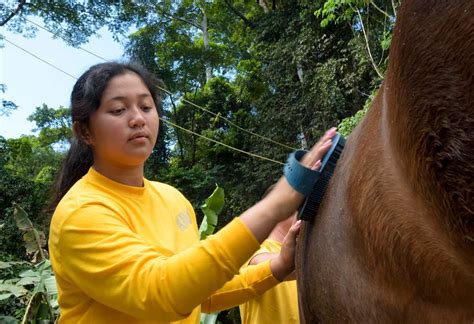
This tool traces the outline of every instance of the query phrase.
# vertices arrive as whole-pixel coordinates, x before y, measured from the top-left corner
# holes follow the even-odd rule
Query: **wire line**
[[[249,152],[236,148],[224,143],[215,140],[194,132],[185,128],[165,119],[160,117],[160,120],[186,132],[193,134],[206,139],[210,141],[221,145],[238,152],[246,154],[253,157],[256,157],[282,165],[284,165],[284,163],[273,159],[262,156]]]
[[[221,142],[207,137],[198,133],[194,132],[176,124],[163,118],[164,117],[159,117],[162,121],[175,127],[179,129],[187,132],[215,143],[236,151],[250,156],[259,158],[264,160],[273,162],[279,164],[284,165],[284,163],[253,153],[242,150]],[[27,50],[21,47],[10,41],[5,37],[3,37],[7,42],[18,48],[37,59],[55,69],[67,75],[76,80],[79,79],[78,78],[67,72],[57,67],[53,64],[41,58]]]
[[[260,135],[249,130],[245,129],[231,121],[225,117],[219,114],[217,114],[188,100],[181,96],[181,100],[191,105],[212,115],[222,119],[240,130],[268,141],[278,145],[292,150],[296,150],[297,149],[290,146],[276,141],[266,137],[262,135]],[[173,95],[170,91],[163,88],[157,85],[155,85],[157,88],[169,94],[169,95]]]
[[[246,129],[238,125],[227,118],[219,114],[217,114],[209,110],[186,99],[185,99],[183,95],[180,99],[194,107],[206,112],[216,117],[220,118],[224,120],[231,125],[240,130],[247,133],[280,146],[292,150],[296,150],[296,148],[283,143],[281,143],[272,139],[256,133]],[[53,35],[53,36],[57,36],[66,41],[61,35],[60,31],[54,32],[45,27],[38,24],[24,17],[19,17],[22,19],[40,28]],[[80,46],[77,47],[77,48],[106,62],[110,61]],[[170,91],[159,86],[155,85],[159,89],[171,95],[173,94]],[[4,5],[0,5],[4,7]]]
[[[78,78],[69,73],[54,65],[48,62],[41,58],[30,52],[18,45],[10,41],[4,36],[2,38],[7,42],[21,50],[32,56],[53,68],[77,80]]]

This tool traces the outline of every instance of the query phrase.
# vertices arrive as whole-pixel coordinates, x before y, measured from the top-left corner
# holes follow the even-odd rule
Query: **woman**
[[[212,294],[238,273],[241,265],[254,253],[276,224],[292,213],[302,201],[303,197],[289,186],[284,178],[280,179],[272,193],[236,218],[216,234],[199,243],[195,216],[191,205],[182,194],[169,185],[144,179],[143,167],[155,144],[158,133],[159,120],[157,110],[160,104],[152,78],[137,66],[115,63],[105,63],[93,66],[78,79],[71,94],[71,105],[73,128],[76,138],[71,145],[58,181],[56,207],[51,224],[49,242],[51,258],[58,285],[61,322],[98,323],[166,323],[177,321],[184,323],[195,323],[199,322],[200,305],[211,298]],[[272,287],[294,270],[293,253],[281,253],[279,257],[258,267],[249,277],[254,288],[263,291]],[[320,160],[331,144],[335,131],[331,129],[323,138],[300,162],[314,169],[319,167]],[[298,230],[298,224],[292,228],[289,240],[293,245]]]

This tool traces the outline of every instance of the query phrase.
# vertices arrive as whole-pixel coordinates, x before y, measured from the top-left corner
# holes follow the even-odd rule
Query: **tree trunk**
[[[206,54],[209,49],[209,35],[208,30],[207,17],[205,11],[201,7],[201,11],[203,15],[202,18],[201,24],[201,28],[203,35],[203,39],[205,52]],[[209,61],[205,63],[206,75],[206,82],[208,82],[213,76],[212,72],[212,68]]]

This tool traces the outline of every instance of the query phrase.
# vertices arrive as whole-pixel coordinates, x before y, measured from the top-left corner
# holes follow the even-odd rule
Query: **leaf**
[[[51,275],[51,276],[45,279],[44,282],[45,287],[48,294],[48,295],[53,296],[57,295],[58,293],[56,281],[54,275]]]
[[[20,206],[15,203],[13,203],[14,211],[14,218],[17,226],[20,231],[29,231],[33,229],[33,225],[28,217],[27,213]]]
[[[35,277],[39,278],[40,274],[40,273],[30,269],[28,270],[27,270],[19,274],[19,277],[23,278],[28,277]]]
[[[20,261],[16,261],[6,262],[0,261],[0,270],[9,268],[15,265],[25,264],[29,264],[28,262]]]
[[[7,324],[17,324],[18,322],[19,321],[15,318],[10,316],[0,316],[0,323]],[[1,294],[0,297],[1,299]]]
[[[0,301],[10,298],[13,294],[11,293],[3,293],[5,294],[0,294]]]
[[[11,296],[12,294],[16,297],[19,297],[27,294],[28,292],[28,290],[27,290],[21,286],[17,286],[17,285],[1,283],[0,286],[0,292],[8,292]]]
[[[25,286],[26,285],[32,285],[40,281],[39,277],[27,277],[20,279],[17,283],[17,285]]]
[[[210,314],[202,313],[200,319],[200,324],[212,324],[216,323],[217,318],[218,314],[219,313],[212,313]]]
[[[218,221],[218,214],[222,211],[224,204],[224,190],[217,185],[216,184],[216,188],[209,198],[207,198],[205,202],[201,207],[201,209],[204,213],[204,217],[199,229],[200,239],[205,239],[209,235],[211,235],[214,231]]]
[[[42,248],[45,246],[46,242],[44,233],[35,229],[27,214],[22,207],[15,203],[13,203],[14,211],[14,218],[16,223],[19,230],[25,232],[23,236],[27,253],[32,254],[38,251],[41,260],[45,259],[44,253]]]
[[[218,214],[222,211],[224,204],[224,189],[216,185],[216,188],[209,198],[208,197],[205,203],[201,208],[207,208],[213,211],[217,214]]]

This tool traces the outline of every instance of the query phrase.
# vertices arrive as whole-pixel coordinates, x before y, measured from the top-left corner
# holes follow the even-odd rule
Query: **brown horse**
[[[473,202],[474,168],[474,0],[404,0],[400,9],[394,32],[389,65],[383,84],[366,117],[350,136],[315,220],[303,227],[298,243],[297,272],[301,320],[305,323],[351,322],[368,323],[419,322],[474,323],[474,206]]]

